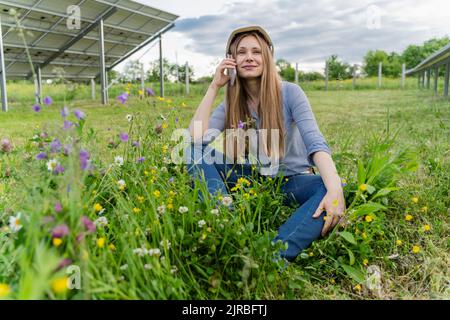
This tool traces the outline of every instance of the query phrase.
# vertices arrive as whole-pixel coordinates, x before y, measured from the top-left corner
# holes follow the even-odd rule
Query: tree
[[[283,59],[279,59],[276,61],[276,65],[279,70],[280,75],[283,79],[287,81],[291,81],[291,82],[295,80],[295,70],[287,60]]]
[[[424,42],[421,46],[419,45],[409,45],[402,53],[402,61],[405,62],[407,69],[411,69],[418,65],[420,62],[449,43],[450,43],[450,38],[447,36],[440,38],[433,38]]]
[[[385,68],[388,63],[388,55],[385,51],[381,50],[377,50],[373,51],[371,50],[367,52],[367,53],[364,57],[363,71],[364,71],[367,76],[377,76],[378,74],[379,63],[381,62],[383,67],[383,74]]]
[[[124,70],[122,74],[122,78],[126,81],[136,81],[136,80],[141,78],[141,72],[142,64],[137,60],[129,60],[125,65]]]
[[[340,80],[348,79],[352,77],[351,69],[348,63],[342,62],[339,60],[337,55],[332,55],[328,60],[327,58],[328,70],[328,75],[329,79]]]
[[[164,81],[169,81],[174,82],[177,78],[177,64],[172,64],[165,58],[163,58],[163,65]],[[158,58],[150,63],[150,68],[147,72],[147,81],[152,82],[158,82],[160,79],[160,63]],[[186,70],[185,69],[185,65],[178,65],[178,80],[182,82],[185,81]],[[194,74],[194,69],[192,65],[189,65],[189,79],[192,83]]]

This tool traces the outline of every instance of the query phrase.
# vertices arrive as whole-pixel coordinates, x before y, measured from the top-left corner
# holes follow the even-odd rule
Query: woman
[[[191,149],[188,170],[193,177],[205,181],[210,194],[227,194],[238,178],[252,176],[252,168],[247,159],[244,164],[236,163],[236,144],[235,137],[241,134],[229,133],[232,128],[237,132],[250,128],[249,124],[253,121],[257,129],[271,131],[261,139],[263,152],[270,159],[279,160],[275,168],[278,176],[285,177],[281,189],[286,195],[287,202],[294,200],[300,205],[289,219],[281,226],[275,239],[288,244],[287,250],[281,252],[281,256],[290,262],[321,235],[323,236],[335,226],[343,215],[345,204],[341,182],[330,154],[330,150],[318,127],[305,94],[298,85],[283,81],[279,77],[273,57],[274,48],[271,39],[265,30],[257,25],[234,30],[229,38],[226,51],[229,57],[223,60],[217,68],[213,80],[190,123],[189,131],[195,143]],[[212,129],[218,132],[226,131],[224,146],[224,155],[206,146],[211,140],[206,133]],[[227,84],[226,102],[222,102],[210,117],[211,108],[219,89]],[[231,84],[231,71],[224,75],[225,69],[238,71],[235,83]],[[225,158],[226,163],[210,160],[213,153],[215,160]],[[313,174],[312,166],[318,167],[320,175]],[[247,144],[243,147],[248,150]]]

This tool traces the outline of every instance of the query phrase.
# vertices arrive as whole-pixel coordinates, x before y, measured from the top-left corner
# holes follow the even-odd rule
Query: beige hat
[[[272,54],[272,57],[274,53],[274,49],[272,41],[269,35],[268,34],[262,27],[258,26],[249,26],[245,27],[241,27],[232,31],[231,35],[229,37],[226,48],[226,54],[232,53],[230,51],[230,47],[233,40],[236,36],[243,33],[247,33],[253,31],[259,32],[261,36],[265,39],[268,44]]]

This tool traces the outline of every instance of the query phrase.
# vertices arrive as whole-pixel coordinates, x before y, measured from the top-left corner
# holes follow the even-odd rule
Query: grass
[[[270,256],[277,248],[270,245],[268,239],[295,208],[283,206],[276,181],[253,181],[233,194],[234,213],[219,204],[217,214],[212,200],[203,204],[196,200],[200,185],[189,188],[189,177],[182,166],[164,163],[176,143],[169,138],[173,129],[186,127],[202,96],[204,86],[193,86],[189,97],[174,94],[167,100],[130,98],[124,106],[114,99],[125,87],[114,89],[110,94],[113,103],[106,107],[88,100],[89,92],[78,88],[70,98],[67,89],[46,85],[44,93],[52,96],[56,102],[39,113],[31,112],[32,88],[20,84],[9,97],[18,96],[7,114],[0,113],[0,138],[11,139],[14,149],[0,154],[0,280],[5,298],[88,299],[368,299],[449,299],[448,253],[449,175],[450,170],[448,141],[450,125],[450,101],[431,95],[430,91],[413,89],[415,81],[411,78],[406,91],[395,88],[393,79],[391,89],[368,90],[363,87],[353,90],[347,85],[327,91],[315,90],[311,83],[304,86],[322,132],[330,144],[339,173],[346,182],[345,191],[348,222],[325,238],[317,241],[281,274]],[[60,108],[65,103],[71,110],[80,109],[87,114],[86,120],[79,121],[70,114],[69,119],[80,126],[67,131],[61,130]],[[63,174],[48,173],[45,160],[37,161],[34,156],[43,151],[66,167]],[[71,144],[73,151],[66,156],[60,152],[50,153],[49,144],[56,137],[64,144]],[[94,171],[80,171],[78,149],[88,150]],[[9,230],[9,218],[22,212],[19,232]],[[67,225],[69,232],[59,237],[51,234],[55,226]],[[63,259],[69,259],[75,273],[65,273],[66,268],[57,268]],[[97,222],[97,229],[90,233],[82,216]],[[81,283],[81,290],[66,290],[66,276],[72,284]],[[131,140],[125,143],[118,139],[119,132],[127,132]],[[110,166],[118,155],[124,158],[124,164]],[[164,125],[161,134],[154,130],[158,124]],[[139,140],[140,147],[132,147],[133,140]],[[135,116],[131,123],[126,120],[127,114]],[[106,217],[107,225],[103,226],[99,217]],[[84,101],[74,101],[72,97],[85,97]],[[179,213],[179,207],[186,207],[187,212]],[[56,210],[55,203],[61,203],[62,209]],[[146,161],[135,163],[142,155]],[[121,190],[119,180],[127,183]],[[137,86],[130,90],[136,94]]]

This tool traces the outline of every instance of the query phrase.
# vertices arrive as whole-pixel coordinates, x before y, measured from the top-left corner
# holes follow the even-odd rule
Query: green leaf
[[[345,247],[348,253],[349,257],[349,261],[350,265],[353,265],[355,262],[355,257],[352,251],[346,247]]]
[[[388,187],[386,188],[381,189],[370,199],[373,200],[377,198],[382,197],[383,197],[387,195],[391,192],[394,191],[399,190],[399,188],[393,187]]]
[[[381,204],[374,202],[368,202],[356,208],[352,216],[354,218],[359,216],[363,216],[372,213],[382,210],[384,210],[387,208]]]
[[[367,184],[367,192],[370,194],[374,193],[376,190],[376,188],[372,186]]]
[[[349,276],[354,280],[359,283],[360,283],[364,282],[365,278],[364,274],[362,271],[350,266],[345,264],[341,264],[342,267],[347,274]]]
[[[357,243],[352,233],[345,231],[341,232],[340,231],[340,236],[341,236],[347,241],[352,244],[356,245]]]
[[[357,168],[358,166],[357,179],[359,184],[363,184],[365,182],[366,176],[366,172],[362,161],[360,160],[362,159],[358,159]]]

